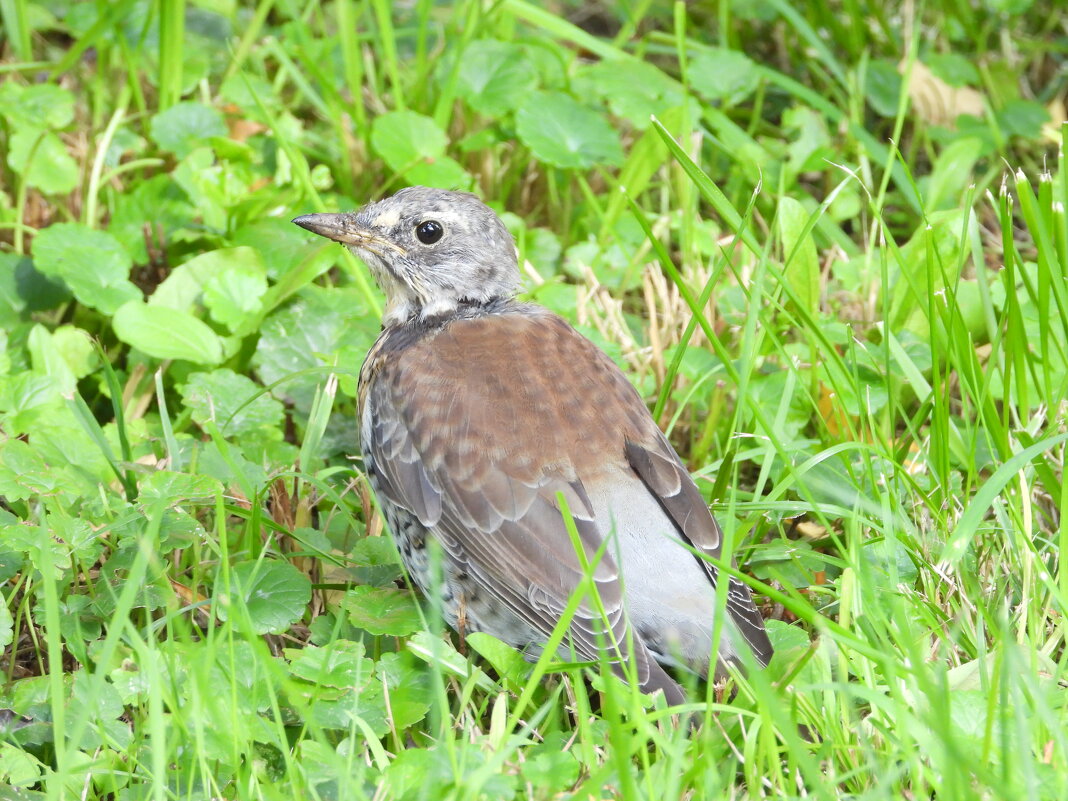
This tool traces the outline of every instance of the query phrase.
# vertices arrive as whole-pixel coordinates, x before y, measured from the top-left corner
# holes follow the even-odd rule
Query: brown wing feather
[[[618,568],[608,552],[596,555],[602,539],[580,477],[622,460],[619,436],[605,436],[601,409],[634,391],[607,359],[558,318],[546,314],[535,317],[513,315],[457,321],[379,362],[367,375],[369,383],[362,394],[371,411],[371,440],[364,443],[376,472],[378,490],[391,502],[412,512],[436,534],[450,558],[466,565],[468,573],[487,591],[548,638],[584,573],[562,520],[556,494],[562,492],[572,513],[610,628],[588,597],[579,605],[569,631],[578,655],[593,661],[607,640],[626,654],[628,637]],[[664,689],[670,702],[682,701],[681,692],[638,640],[631,649],[639,681],[645,690]],[[590,431],[588,440],[577,443],[568,431]]]

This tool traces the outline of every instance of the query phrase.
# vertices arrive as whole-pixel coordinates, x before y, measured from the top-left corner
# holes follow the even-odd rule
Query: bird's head
[[[473,194],[422,187],[408,187],[383,200],[369,204],[355,212],[332,214],[310,214],[294,218],[294,224],[347,246],[366,262],[388,301],[383,321],[386,326],[400,324],[416,318],[427,318],[451,314],[463,302],[485,303],[500,298],[511,298],[518,291],[520,280],[514,241],[498,216]]]

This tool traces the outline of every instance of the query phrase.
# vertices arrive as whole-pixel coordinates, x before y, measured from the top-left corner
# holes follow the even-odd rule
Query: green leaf
[[[26,313],[52,309],[71,298],[70,290],[61,282],[49,279],[36,269],[29,257],[12,253],[0,253],[0,328],[11,329]]]
[[[389,706],[395,728],[402,730],[411,726],[423,719],[428,712],[435,697],[430,679],[431,675],[425,664],[418,660],[411,652],[404,652],[383,654],[376,665],[388,691]]]
[[[981,82],[980,75],[973,61],[958,53],[933,53],[925,58],[924,62],[938,78],[953,87],[979,86]]]
[[[687,71],[690,84],[697,93],[712,101],[721,101],[733,104],[745,100],[759,85],[759,73],[755,63],[742,52],[725,48],[713,47],[699,52],[690,60]]]
[[[618,135],[602,115],[561,92],[537,92],[527,97],[516,116],[517,133],[521,141],[543,162],[566,169],[585,169],[599,164],[620,165],[623,161],[623,154]]]
[[[222,339],[203,322],[189,313],[162,306],[150,306],[139,300],[132,300],[121,307],[115,312],[112,323],[116,336],[122,341],[153,357],[160,359],[183,359],[199,364],[215,365],[224,359],[224,347]]]
[[[824,160],[834,156],[829,135],[824,118],[813,110],[803,106],[796,106],[783,112],[783,128],[789,132],[791,141],[787,147],[788,159],[788,175],[792,181],[798,174],[811,170],[820,170],[825,167]]]
[[[974,180],[973,169],[981,154],[983,145],[980,139],[973,137],[963,137],[953,141],[944,148],[938,157],[926,184],[926,191],[922,193],[925,197],[926,211],[930,212],[955,204],[966,186]]]
[[[31,330],[27,340],[27,346],[30,353],[34,371],[40,374],[51,377],[54,381],[59,392],[66,396],[72,395],[76,387],[77,380],[73,372],[63,358],[53,342],[52,336],[43,325],[37,324]]]
[[[156,499],[162,500],[170,504],[188,501],[208,502],[214,499],[221,489],[220,483],[213,477],[165,470],[159,470],[151,473],[141,481],[139,488],[141,501],[146,503]]]
[[[13,619],[11,615],[7,600],[4,595],[0,592],[0,649],[5,649],[10,645],[13,640]]]
[[[997,114],[997,121],[1006,135],[1022,137],[1032,139],[1038,139],[1041,135],[1042,126],[1050,121],[1050,115],[1048,111],[1042,104],[1035,101],[1016,99],[1008,102]]]
[[[149,305],[159,305],[191,313],[207,287],[213,278],[230,270],[262,274],[264,269],[260,255],[255,249],[248,247],[236,247],[213,250],[199,254],[173,269],[148,300]]]
[[[9,166],[17,173],[24,177],[28,185],[39,189],[46,194],[67,194],[77,187],[79,174],[78,166],[56,134],[36,128],[17,129],[10,138],[7,160]]]
[[[146,243],[146,229],[152,234],[151,241],[158,240],[163,245],[180,235],[181,229],[193,226],[197,212],[186,194],[168,172],[134,184],[129,190],[118,195],[108,229],[123,245],[136,263],[143,264],[150,261]]]
[[[49,227],[38,233],[33,243],[34,262],[37,269],[46,276],[61,279],[81,303],[107,314],[113,314],[124,304],[142,296],[140,290],[129,281],[128,276],[132,263],[130,257],[117,240],[105,232],[94,230],[78,223],[60,223]]]
[[[284,418],[284,406],[267,394],[260,394],[262,389],[247,377],[224,368],[209,372],[192,373],[184,385],[179,386],[179,391],[187,408],[191,409],[193,420],[203,428],[209,421],[214,421],[226,437],[255,434],[273,439],[281,439],[282,434],[280,428]]]
[[[331,364],[357,364],[377,337],[378,321],[369,312],[360,293],[351,289],[325,289],[312,285],[302,290],[298,298],[268,317],[262,326],[253,363],[264,383],[270,385],[301,370]],[[311,408],[316,386],[324,379],[322,375],[303,375],[287,380],[275,390],[275,396],[292,400],[304,414]]]
[[[268,288],[267,281],[262,266],[255,268],[232,266],[231,268],[213,275],[204,288],[204,302],[214,320],[227,326],[231,331],[235,331],[243,324],[259,315],[263,306],[262,299]]]
[[[308,240],[304,231],[287,220],[271,217],[256,220],[237,230],[230,239],[234,245],[248,247],[256,250],[268,276],[273,282],[279,280],[302,262],[308,257]]]
[[[56,382],[59,391],[66,396],[74,392],[78,380],[96,369],[98,357],[89,334],[82,329],[69,325],[61,326],[51,333],[39,323],[31,329],[27,342],[35,372],[52,377]]]
[[[699,114],[699,106],[695,100],[687,97],[682,85],[651,64],[636,60],[621,61],[600,61],[582,71],[577,82],[588,81],[594,93],[605,100],[615,115],[626,119],[639,130],[644,130],[651,124],[650,115],[662,116],[668,109],[691,102],[695,118]]]
[[[339,688],[347,688],[363,686],[374,676],[374,662],[365,656],[365,648],[362,642],[343,640],[336,640],[323,647],[308,646],[298,649],[285,649],[285,656],[290,662],[290,671],[295,676],[318,685]]]
[[[918,577],[918,569],[910,557],[908,549],[899,541],[888,538],[883,539],[866,543],[861,550],[861,555],[875,570],[875,585],[887,591],[893,591],[900,585],[912,586]]]
[[[468,644],[491,665],[498,675],[513,692],[521,690],[530,671],[530,665],[517,650],[493,636],[482,632],[471,632],[466,638]]]
[[[341,607],[348,613],[350,622],[357,627],[376,635],[406,636],[420,630],[422,625],[417,604],[410,592],[386,587],[357,586],[350,589],[341,601]]]
[[[232,585],[228,604],[222,604],[219,609],[221,616],[226,620],[234,605],[240,603],[247,609],[251,626],[257,634],[279,634],[284,632],[303,615],[311,598],[311,583],[307,576],[289,563],[275,560],[243,562],[234,566],[230,574]]]
[[[356,541],[349,554],[349,564],[345,572],[357,582],[364,585],[383,586],[390,584],[403,573],[395,546],[389,537],[384,536],[372,537],[365,536]]]
[[[550,733],[544,742],[528,749],[522,764],[522,776],[532,787],[545,787],[564,788],[572,786],[577,782],[582,767],[576,757],[569,749],[566,735],[559,731]]]
[[[153,117],[150,124],[150,136],[163,149],[172,152],[179,158],[184,158],[211,137],[227,135],[227,129],[221,113],[215,109],[196,102],[180,102]]]
[[[906,326],[914,332],[925,335],[929,329],[928,318],[931,287],[936,292],[944,287],[946,277],[954,281],[954,272],[960,264],[959,254],[962,228],[967,224],[974,224],[974,220],[959,209],[935,213],[929,218],[929,224],[919,227],[912,237],[899,251],[900,258],[895,258],[890,261],[891,272],[888,284],[891,289],[890,313],[887,325],[891,331],[899,331]]]
[[[403,172],[405,179],[409,184],[456,190],[469,190],[473,188],[474,179],[464,169],[459,163],[449,157],[445,156],[429,161],[418,162],[409,169]]]
[[[13,789],[37,784],[45,773],[45,765],[30,753],[22,748],[8,742],[0,743],[0,779],[3,783],[11,786],[9,797],[14,801],[21,799],[32,799],[39,796],[29,791],[21,792]],[[44,798],[43,792],[39,797]]]
[[[427,162],[444,156],[448,140],[446,134],[431,118],[412,111],[403,110],[391,112],[378,116],[372,124],[371,143],[376,153],[383,158],[393,171],[402,172],[420,160]]]
[[[902,89],[902,76],[898,73],[895,63],[888,59],[877,59],[870,62],[867,71],[864,89],[867,100],[875,112],[883,117],[892,118],[896,115],[900,96]]]
[[[496,40],[486,39],[473,42],[463,51],[457,71],[457,94],[475,110],[490,117],[499,117],[517,108],[527,94],[537,88],[538,78],[535,66],[527,57],[523,46]]]
[[[810,216],[801,203],[792,197],[782,197],[779,207],[779,225],[784,257],[790,260],[785,265],[785,277],[802,307],[812,314],[816,314],[819,309],[821,276],[818,254],[811,232],[805,231]]]
[[[0,115],[9,121],[12,131],[26,128],[49,129],[55,130],[64,128],[72,122],[74,117],[74,94],[54,83],[43,83],[30,86],[23,86],[9,79],[0,84]]]

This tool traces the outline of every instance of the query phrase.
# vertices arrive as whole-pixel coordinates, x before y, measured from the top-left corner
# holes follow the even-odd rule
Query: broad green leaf
[[[179,158],[184,158],[211,137],[227,135],[227,129],[221,113],[215,109],[196,102],[180,102],[153,117],[150,124],[150,136],[163,149],[172,152]]]
[[[892,118],[896,115],[903,84],[902,78],[898,71],[894,62],[888,59],[875,59],[870,62],[865,77],[865,95],[868,102],[876,113],[884,117]]]
[[[71,551],[67,544],[58,540],[46,526],[23,524],[17,525],[0,525],[0,539],[6,547],[24,554],[32,566],[48,578],[59,579],[71,566]]]
[[[21,289],[18,272],[20,266],[24,261],[27,265],[31,262],[26,257],[11,253],[0,253],[0,329],[10,329],[21,319],[27,306],[27,301]]]
[[[1032,139],[1038,139],[1041,135],[1042,126],[1050,122],[1050,113],[1041,103],[1029,100],[1016,99],[1008,102],[997,114],[997,121],[1005,135],[1016,136]]]
[[[229,602],[219,605],[219,611],[224,619],[231,618],[235,604],[242,604],[247,609],[250,625],[257,634],[281,634],[304,615],[311,596],[311,583],[307,576],[289,563],[275,560],[243,562],[234,566],[230,573],[231,591]]]
[[[908,549],[899,541],[888,538],[866,543],[861,550],[861,555],[874,569],[874,580],[876,585],[891,592],[902,584],[912,587],[918,576],[918,569],[910,557]]]
[[[52,378],[61,394],[68,396],[74,392],[77,382],[75,375],[61,355],[53,342],[52,336],[43,325],[37,324],[31,329],[27,342],[35,372]]]
[[[714,47],[699,52],[689,61],[687,72],[690,84],[695,91],[709,100],[736,103],[746,99],[759,85],[759,72],[754,62],[742,52],[718,47]]]
[[[116,336],[122,341],[153,357],[160,359],[183,359],[199,364],[213,365],[221,362],[224,357],[224,342],[211,328],[191,314],[164,306],[149,306],[138,299],[125,304],[115,312],[112,323]]]
[[[74,326],[64,325],[51,332],[39,323],[31,329],[27,342],[35,372],[52,377],[61,393],[67,396],[74,392],[78,380],[94,370],[98,362],[98,357],[88,333]]]
[[[352,624],[373,634],[380,635],[405,636],[420,630],[422,625],[417,604],[410,592],[389,587],[356,586],[347,591],[340,605],[347,613]]]
[[[287,219],[268,217],[253,221],[234,232],[230,239],[234,245],[252,248],[258,252],[268,277],[273,281],[279,280],[308,257],[308,239],[306,233]]]
[[[419,185],[452,190],[469,190],[473,188],[474,179],[464,169],[461,165],[450,157],[445,156],[436,159],[419,162],[403,173],[406,181],[412,185]]]
[[[824,160],[833,157],[834,153],[825,120],[820,114],[803,106],[796,106],[783,113],[783,127],[789,132],[790,142],[787,148],[788,176],[792,182],[799,173],[825,168]]]
[[[365,536],[357,540],[349,553],[349,564],[344,572],[362,585],[384,586],[391,584],[402,572],[396,549],[390,538],[382,536],[374,537]]]
[[[28,185],[36,188],[49,195],[70,193],[77,186],[79,174],[78,166],[56,134],[39,128],[19,128],[10,137],[7,161],[12,170],[24,177]]]
[[[164,248],[185,230],[195,225],[194,220],[199,214],[187,195],[170,174],[161,174],[133,184],[129,190],[118,195],[115,201],[115,209],[109,222],[108,231],[119,240],[137,264],[147,263],[150,259],[145,235],[158,248]]]
[[[355,370],[377,335],[379,322],[368,310],[360,293],[351,289],[328,290],[312,285],[302,290],[297,298],[268,317],[262,326],[253,362],[265,386],[284,379],[306,368],[338,364]],[[325,379],[322,375],[293,376],[273,391],[277,397],[291,399],[303,413],[310,409],[316,386]]]
[[[652,115],[661,116],[669,109],[690,101],[693,111],[693,118],[699,116],[699,106],[693,98],[688,99],[681,85],[652,64],[636,60],[621,61],[600,61],[584,69],[577,80],[577,84],[588,82],[593,92],[607,102],[613,114],[626,119],[640,131],[649,127]]]
[[[528,59],[523,46],[491,39],[473,41],[462,53],[457,70],[457,93],[475,110],[490,117],[499,117],[515,109],[527,94],[537,88],[538,76],[534,64]]]
[[[339,688],[347,688],[365,685],[372,677],[374,672],[374,662],[365,656],[365,648],[362,642],[343,640],[335,640],[322,647],[310,646],[285,650],[285,656],[290,662],[290,671],[294,676],[316,684]]]
[[[978,86],[982,83],[978,70],[973,62],[959,53],[931,53],[924,58],[924,62],[936,76],[951,86],[957,87],[972,86]]]
[[[62,279],[81,303],[107,314],[113,314],[124,304],[142,296],[140,290],[130,282],[128,276],[132,263],[129,256],[118,241],[106,232],[94,230],[78,223],[60,223],[49,227],[38,233],[33,243],[34,265],[45,276]]]
[[[11,743],[5,742],[0,744],[0,780],[11,788],[9,797],[14,801],[21,799],[31,799],[36,796],[29,791],[21,792],[14,788],[24,788],[37,784],[44,775],[47,769],[31,752]]]
[[[585,169],[599,164],[618,165],[623,162],[623,154],[618,135],[601,114],[579,103],[569,95],[559,92],[538,92],[528,96],[516,114],[517,135],[539,160],[554,166],[569,169]]]
[[[171,174],[175,182],[179,185],[196,207],[203,225],[197,227],[221,233],[229,224],[231,210],[247,198],[253,176],[247,165],[216,159],[214,151],[207,147],[201,147],[194,150],[180,162]]]
[[[521,766],[522,776],[532,787],[570,787],[577,782],[582,766],[569,747],[568,738],[564,732],[554,731],[547,736],[544,741],[528,749]]]
[[[217,480],[209,476],[192,474],[166,470],[159,470],[150,473],[141,482],[139,486],[141,501],[147,501],[158,499],[174,504],[187,501],[207,502],[213,500],[221,488]]]
[[[0,443],[0,495],[11,500],[24,500],[34,495],[45,495],[50,493],[56,488],[58,479],[43,458],[25,441],[14,437]]]
[[[30,86],[23,86],[11,80],[0,82],[0,115],[8,121],[12,130],[16,131],[27,128],[58,130],[64,128],[72,122],[74,117],[74,97],[72,93],[54,83],[43,83]]]
[[[981,154],[983,144],[980,139],[973,137],[963,137],[953,141],[944,148],[936,160],[931,173],[926,182],[926,191],[922,192],[928,213],[944,208],[956,203],[966,186],[974,180],[973,169]]]
[[[959,256],[962,226],[966,224],[974,225],[974,218],[958,209],[930,215],[929,224],[920,226],[911,238],[890,261],[891,273],[888,283],[891,295],[888,329],[896,332],[905,327],[924,337],[929,329],[928,313],[931,302],[945,303],[940,291],[945,285],[944,276],[953,280],[960,263]],[[932,289],[937,295],[931,296]]]
[[[378,672],[384,680],[388,693],[389,705],[394,725],[399,729],[404,729],[420,721],[426,716],[435,697],[432,687],[431,674],[424,663],[420,661],[409,651],[383,654],[377,664]]]
[[[199,254],[173,269],[148,300],[149,305],[160,305],[187,312],[193,311],[206,286],[214,277],[232,269],[237,269],[254,273],[262,273],[264,269],[259,253],[251,247],[220,248]]]
[[[371,144],[377,154],[383,158],[392,170],[399,172],[411,167],[419,160],[431,161],[444,156],[448,140],[445,133],[431,118],[412,111],[403,110],[391,112],[376,117],[372,125]]]
[[[818,254],[811,232],[804,233],[810,216],[801,203],[791,197],[782,197],[779,207],[779,225],[784,257],[789,260],[785,265],[785,277],[800,303],[810,314],[815,315],[819,309],[821,279]]]
[[[97,369],[99,362],[99,356],[93,344],[92,337],[87,331],[72,325],[61,325],[52,331],[53,344],[72,372],[79,379],[85,377]]]
[[[262,394],[262,389],[246,376],[224,368],[209,372],[194,373],[178,388],[186,407],[190,409],[194,421],[203,427],[210,421],[214,422],[225,436],[257,435],[279,440],[282,435],[280,428],[284,418],[284,409],[281,403],[267,394]]]
[[[243,323],[259,314],[262,309],[262,299],[268,287],[262,266],[258,271],[232,267],[211,277],[204,289],[204,302],[214,320],[225,325],[232,331],[237,330]]]
[[[491,635],[483,632],[472,632],[466,636],[467,643],[485,659],[489,662],[498,675],[512,691],[521,689],[530,671],[530,665],[517,650]]]

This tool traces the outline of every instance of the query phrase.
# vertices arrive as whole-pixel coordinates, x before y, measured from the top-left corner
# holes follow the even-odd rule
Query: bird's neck
[[[513,297],[494,297],[487,299],[447,298],[420,305],[408,301],[399,303],[397,298],[390,298],[383,316],[383,328],[407,326],[413,326],[434,328],[456,319],[471,319],[494,314],[506,313],[520,305]]]

